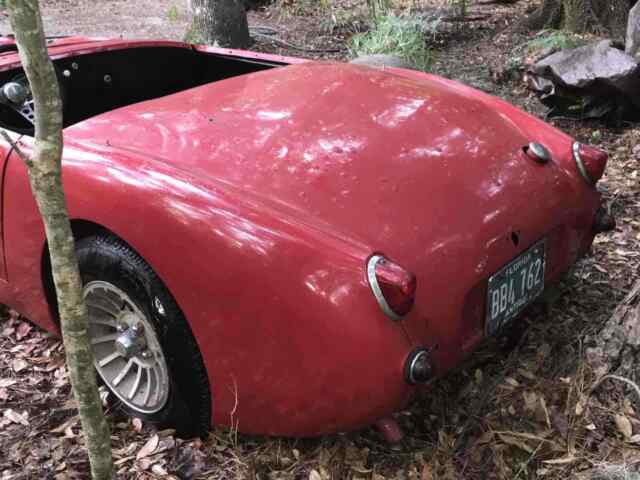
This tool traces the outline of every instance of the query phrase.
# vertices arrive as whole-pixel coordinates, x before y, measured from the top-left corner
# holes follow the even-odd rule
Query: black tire
[[[206,435],[211,425],[211,397],[208,379],[203,360],[192,332],[180,309],[171,294],[149,265],[134,251],[122,241],[112,235],[96,235],[79,240],[76,248],[83,284],[95,281],[109,282],[126,293],[151,322],[160,342],[167,364],[170,381],[168,402],[158,413],[146,414],[135,411],[119,401],[115,404],[132,416],[140,418],[161,428],[175,428],[178,436],[185,438]],[[164,310],[162,314],[154,306],[155,298],[159,300]],[[110,397],[117,398],[113,393]]]

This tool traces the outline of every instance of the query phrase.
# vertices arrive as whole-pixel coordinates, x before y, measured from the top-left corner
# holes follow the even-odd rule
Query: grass
[[[178,20],[179,18],[179,12],[177,6],[174,4],[169,7],[169,8],[167,12],[167,17],[169,21],[174,22]]]
[[[431,60],[431,53],[426,42],[426,37],[428,30],[438,28],[434,25],[425,25],[423,20],[404,15],[397,15],[393,13],[376,16],[370,30],[353,36],[351,40],[350,48],[355,55],[384,54],[396,55],[409,61],[417,68],[424,71],[428,70]]]
[[[578,36],[562,31],[545,31],[536,38],[527,43],[527,50],[530,52],[550,49],[555,51],[574,48],[584,45],[586,43],[584,39]]]

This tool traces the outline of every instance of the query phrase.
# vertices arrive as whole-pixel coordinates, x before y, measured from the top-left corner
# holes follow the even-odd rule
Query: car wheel
[[[92,345],[95,366],[99,377],[116,399],[116,404],[131,415],[160,426],[175,428],[178,435],[185,437],[203,435],[210,429],[211,405],[208,378],[199,349],[187,322],[169,291],[147,263],[126,244],[113,236],[101,235],[81,239],[76,247],[89,319],[89,334]]]

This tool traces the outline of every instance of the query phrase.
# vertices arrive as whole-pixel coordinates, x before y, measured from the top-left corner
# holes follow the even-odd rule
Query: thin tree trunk
[[[113,472],[109,428],[104,417],[96,383],[92,352],[87,333],[87,310],[83,299],[82,286],[61,178],[62,132],[62,105],[56,75],[47,52],[38,0],[8,0],[7,4],[21,59],[34,98],[36,118],[34,151],[33,158],[24,158],[28,168],[30,184],[44,223],[51,260],[53,278],[56,288],[68,369],[74,394],[78,402],[81,421],[86,440],[93,480],[112,480]]]
[[[247,48],[251,43],[245,7],[243,0],[192,0],[190,5],[193,13],[192,25],[185,38],[188,42],[235,48]]]

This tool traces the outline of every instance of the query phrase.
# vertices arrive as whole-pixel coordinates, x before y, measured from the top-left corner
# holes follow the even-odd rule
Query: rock
[[[626,36],[625,53],[638,59],[638,55],[640,52],[640,3],[638,3],[629,11],[628,23]]]
[[[373,54],[369,55],[360,56],[350,61],[350,63],[358,65],[365,65],[382,68],[386,67],[410,69],[417,69],[408,60],[398,56],[386,54]]]
[[[612,46],[612,41],[606,40],[599,43],[573,49],[563,50],[549,56],[529,67],[525,79],[530,88],[539,94],[543,103],[566,112],[579,104],[582,116],[586,118],[594,118],[603,116],[620,108],[640,110],[640,69],[635,58]]]

